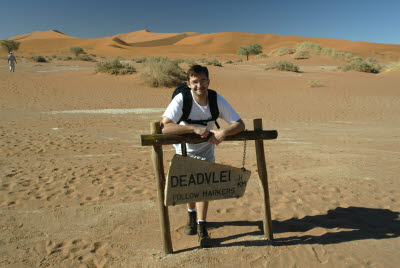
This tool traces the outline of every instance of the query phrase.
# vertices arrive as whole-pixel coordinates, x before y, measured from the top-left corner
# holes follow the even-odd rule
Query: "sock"
[[[188,209],[188,212],[196,212],[196,208],[192,209]]]

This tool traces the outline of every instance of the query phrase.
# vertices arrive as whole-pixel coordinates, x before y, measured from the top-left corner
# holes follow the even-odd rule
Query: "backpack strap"
[[[217,121],[216,121],[219,116],[219,112],[217,100],[217,95],[216,91],[209,89],[208,92],[208,99],[210,107],[211,117],[212,115],[212,121],[215,121],[215,124],[218,129],[220,129],[220,127]]]
[[[183,106],[182,111],[183,113],[181,117],[178,121],[177,124],[178,124],[182,121],[187,121],[191,111],[193,101],[192,99],[192,95],[190,90],[186,90],[181,92],[183,96]]]

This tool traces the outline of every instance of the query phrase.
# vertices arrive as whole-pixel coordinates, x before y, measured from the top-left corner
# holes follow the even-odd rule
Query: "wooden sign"
[[[234,198],[238,198],[243,196],[251,173],[250,171],[225,165],[212,163],[205,161],[179,155],[176,154],[172,159],[170,168],[168,172],[165,189],[165,206],[203,201]]]

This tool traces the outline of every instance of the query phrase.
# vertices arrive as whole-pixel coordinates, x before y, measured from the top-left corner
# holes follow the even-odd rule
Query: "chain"
[[[244,146],[243,153],[242,168],[244,170],[246,170],[245,167],[246,150],[246,146],[247,140],[244,140]]]

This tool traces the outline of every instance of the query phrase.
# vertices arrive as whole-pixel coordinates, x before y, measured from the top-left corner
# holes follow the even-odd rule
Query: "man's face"
[[[208,95],[207,94],[207,92],[210,80],[209,82],[209,80],[205,74],[198,74],[200,75],[195,75],[190,77],[190,79],[188,83],[188,85],[192,90],[194,94],[200,97]]]

